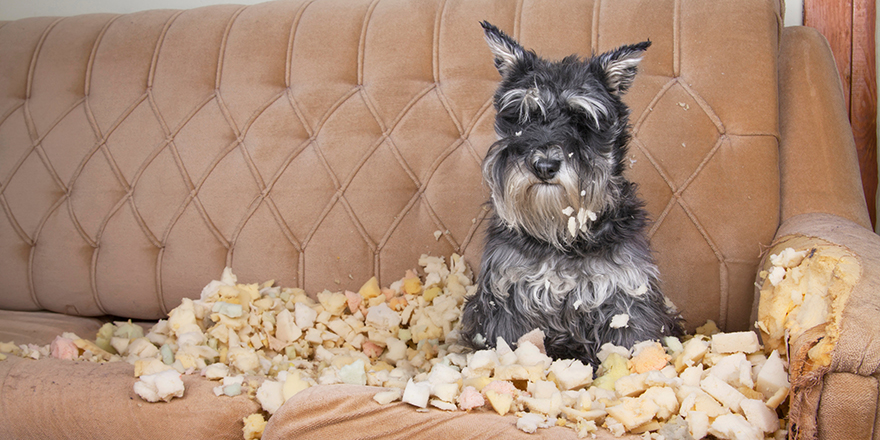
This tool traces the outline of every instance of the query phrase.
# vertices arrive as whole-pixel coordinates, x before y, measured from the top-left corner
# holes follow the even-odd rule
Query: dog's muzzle
[[[533,164],[532,170],[536,177],[543,181],[547,181],[555,177],[561,166],[561,161],[559,160],[546,158],[535,161]]]
[[[529,162],[531,172],[539,179],[543,182],[547,182],[553,179],[559,171],[562,165],[561,153],[556,147],[548,151],[536,151],[531,156]]]

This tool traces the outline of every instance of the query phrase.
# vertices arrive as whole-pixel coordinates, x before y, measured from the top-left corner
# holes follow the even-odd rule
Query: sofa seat
[[[158,438],[175,439],[242,439],[242,419],[259,410],[259,404],[245,395],[217,398],[212,389],[217,384],[197,375],[184,375],[185,398],[151,404],[142,400],[134,391],[134,366],[124,362],[99,363],[79,362],[47,358],[37,361],[10,356],[0,364],[0,413],[4,422],[0,427],[0,437],[7,439],[49,438],[58,439],[99,438],[128,439]]]

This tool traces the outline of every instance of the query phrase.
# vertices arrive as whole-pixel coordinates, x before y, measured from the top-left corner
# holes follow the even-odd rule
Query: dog
[[[637,196],[637,186],[624,177],[630,133],[629,110],[620,98],[631,85],[649,41],[627,45],[581,61],[575,54],[553,63],[541,58],[485,20],[482,26],[501,80],[493,99],[496,112],[495,129],[499,139],[490,148],[482,164],[483,179],[491,193],[489,218],[476,293],[467,299],[463,308],[461,338],[473,350],[495,345],[499,337],[512,344],[531,329],[542,329],[546,354],[557,359],[576,359],[598,365],[597,352],[605,342],[629,348],[636,342],[683,334],[681,317],[660,290],[658,275],[645,230],[649,220],[642,201]]]

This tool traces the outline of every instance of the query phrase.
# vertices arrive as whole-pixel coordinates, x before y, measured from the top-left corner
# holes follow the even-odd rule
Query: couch
[[[488,20],[547,58],[594,53],[649,38],[653,43],[627,96],[633,131],[628,176],[637,183],[653,220],[648,232],[661,272],[664,291],[681,310],[689,332],[710,318],[726,331],[752,329],[766,256],[794,243],[805,250],[818,243],[842,248],[856,257],[860,276],[841,315],[841,331],[829,365],[813,366],[797,354],[823,338],[822,327],[790,345],[792,358],[790,438],[879,438],[878,389],[880,240],[872,233],[838,76],[826,41],[812,28],[782,27],[782,1],[614,0],[280,0],[248,6],[218,5],[198,9],[30,18],[0,24],[0,341],[47,344],[64,330],[90,337],[107,320],[132,319],[147,327],[231,266],[241,280],[275,279],[277,284],[315,291],[354,289],[374,274],[384,286],[415,266],[420,254],[460,254],[478,271],[487,192],[481,185],[480,161],[494,139],[491,97],[499,78],[478,22]],[[0,438],[241,438],[242,418],[260,409],[247,396],[217,399],[207,379],[186,375],[187,397],[149,405],[134,394],[131,364],[98,364],[11,356],[0,363]],[[511,416],[416,411],[405,404],[377,405],[369,388],[339,385],[312,387],[289,400],[270,421],[263,438],[518,438]],[[574,431],[556,427],[536,434],[554,438],[574,437]]]

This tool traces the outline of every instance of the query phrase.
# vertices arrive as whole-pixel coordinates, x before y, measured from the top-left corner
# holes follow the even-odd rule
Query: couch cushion
[[[18,344],[36,344],[42,346],[50,343],[58,336],[65,332],[74,333],[83,338],[94,340],[97,332],[106,321],[98,318],[81,317],[49,312],[23,312],[0,310],[0,342],[14,342]]]
[[[371,397],[382,388],[343,385],[312,387],[298,393],[284,404],[270,419],[263,436],[264,440],[299,438],[318,439],[340,439],[345,438],[378,439],[404,438],[411,439],[456,439],[460,438],[477,439],[578,439],[577,431],[566,427],[554,427],[547,429],[540,429],[533,434],[528,434],[516,428],[517,417],[511,414],[502,418],[490,410],[468,412],[458,411],[447,412],[433,408],[426,412],[415,411],[411,405],[400,402],[384,405],[377,404]],[[592,438],[606,440],[618,438],[637,439],[642,437],[634,435],[614,436],[607,430],[599,429]]]
[[[242,435],[243,418],[259,410],[259,404],[243,395],[232,398],[214,396],[212,389],[216,383],[197,376],[184,375],[183,379],[186,389],[184,397],[165,403],[150,404],[142,400],[133,390],[135,380],[132,366],[124,362],[101,364],[60,360],[49,358],[36,361],[11,356],[0,362],[0,439],[72,439],[95,438],[132,439],[148,438],[181,439],[209,438],[214,439],[240,439]]]
[[[771,240],[779,219],[777,48],[781,20],[778,0],[722,2],[547,0],[516,2],[493,0],[350,1],[346,2],[293,0],[247,6],[219,5],[201,9],[15,21],[0,27],[1,84],[0,106],[0,262],[0,308],[155,319],[198,291],[227,265],[246,280],[277,279],[280,284],[308,290],[354,288],[374,274],[383,282],[396,279],[423,254],[462,253],[474,267],[478,266],[485,196],[478,165],[494,138],[491,99],[498,77],[477,22],[488,19],[548,58],[604,51],[625,43],[653,40],[629,95],[634,134],[629,175],[638,182],[654,222],[650,230],[666,292],[681,307],[691,329],[711,317],[727,330],[747,328],[759,248]]]

